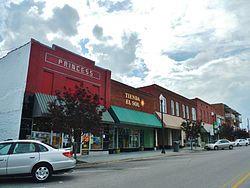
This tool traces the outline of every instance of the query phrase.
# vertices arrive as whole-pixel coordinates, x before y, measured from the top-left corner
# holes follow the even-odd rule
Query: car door
[[[36,148],[34,143],[30,142],[17,142],[14,147],[13,150],[13,152],[9,155],[8,162],[7,170],[7,174],[15,174],[30,173],[32,168],[39,160],[39,152],[36,151]]]
[[[226,140],[221,140],[221,148],[227,148],[229,146],[229,142]]]
[[[0,175],[6,175],[7,171],[7,164],[9,155],[9,151],[11,147],[12,143],[1,143],[0,146]]]

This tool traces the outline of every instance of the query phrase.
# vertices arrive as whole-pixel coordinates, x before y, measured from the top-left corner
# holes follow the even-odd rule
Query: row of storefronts
[[[107,109],[102,116],[102,125],[100,129],[97,133],[87,132],[84,130],[80,130],[76,142],[79,143],[78,150],[81,154],[87,154],[99,151],[112,153],[116,152],[125,151],[151,150],[157,148],[161,148],[163,143],[162,126],[164,127],[164,139],[165,147],[172,147],[174,141],[179,141],[182,147],[187,143],[184,132],[181,129],[181,122],[188,120],[196,121],[199,116],[200,111],[197,111],[197,101],[188,99],[184,97],[155,84],[139,88],[135,88],[111,79],[111,71],[96,66],[94,62],[55,45],[51,47],[46,46],[33,39],[29,43],[11,52],[0,60],[0,78],[7,81],[2,86],[0,101],[0,116],[1,120],[0,125],[0,138],[3,139],[28,139],[26,138],[37,139],[49,143],[58,147],[69,147],[69,134],[57,131],[51,129],[46,120],[46,115],[48,111],[48,102],[53,101],[56,90],[61,90],[65,87],[72,88],[76,85],[80,84],[89,89],[92,93],[97,94],[102,98],[101,107]],[[213,134],[210,129],[214,120],[208,118],[209,122],[204,131],[204,139],[200,142],[209,142],[205,137],[209,137]],[[163,96],[163,100],[159,100],[159,96]],[[15,105],[12,101],[16,101]],[[213,112],[211,108],[209,112]]]

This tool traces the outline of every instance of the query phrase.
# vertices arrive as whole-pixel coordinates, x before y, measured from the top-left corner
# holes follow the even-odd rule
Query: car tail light
[[[73,156],[73,152],[71,151],[66,151],[68,152],[63,152],[63,155],[69,158],[72,158]]]

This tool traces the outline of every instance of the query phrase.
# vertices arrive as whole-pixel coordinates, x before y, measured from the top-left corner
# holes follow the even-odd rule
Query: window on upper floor
[[[194,108],[192,108],[192,120],[196,121],[197,120],[196,117],[196,109]]]
[[[190,119],[189,112],[189,108],[190,107],[186,106],[186,118],[189,119]]]
[[[174,105],[175,105],[173,100],[171,100],[171,115],[175,115],[175,110],[174,107],[175,109]]]
[[[176,116],[180,116],[179,105],[178,101],[177,103],[176,101]]]
[[[165,97],[162,97],[162,105],[160,100],[160,112],[167,113],[167,101]]]
[[[182,103],[182,108],[183,118],[186,118],[185,107],[184,103],[183,105]]]

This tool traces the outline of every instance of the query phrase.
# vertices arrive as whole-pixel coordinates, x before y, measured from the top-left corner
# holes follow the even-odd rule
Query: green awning
[[[35,93],[34,105],[33,112],[33,117],[44,117],[49,113],[48,110],[48,106],[49,102],[53,102],[56,98],[56,96],[43,94],[44,93]],[[114,121],[111,116],[107,109],[106,111],[102,113],[102,123],[114,123]],[[102,109],[105,107],[101,106],[98,108]]]
[[[153,114],[137,111],[124,108],[116,106],[111,106],[110,108],[110,112],[112,116],[116,123],[128,125],[140,126],[147,127],[152,127],[159,128],[161,127],[161,123],[155,115]]]
[[[49,102],[53,102],[56,98],[56,96],[43,94],[41,93],[35,93],[34,105],[33,112],[33,117],[44,117],[48,112],[48,106]]]
[[[108,110],[107,110],[103,112],[102,115],[102,123],[110,123],[108,124],[113,123],[111,124],[115,123],[115,122],[110,114]],[[98,107],[101,109],[102,109],[105,107],[103,106]]]

